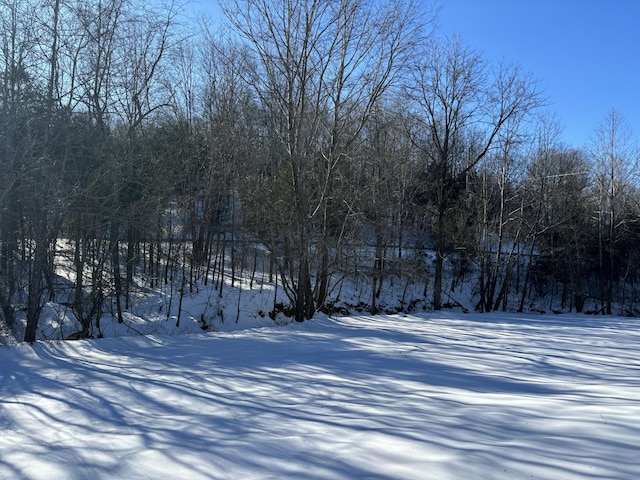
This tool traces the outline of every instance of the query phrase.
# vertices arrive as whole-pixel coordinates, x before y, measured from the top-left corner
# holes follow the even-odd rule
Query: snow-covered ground
[[[284,479],[636,479],[640,474],[640,332],[638,319],[578,316],[486,315],[443,313],[437,315],[356,317],[337,319],[322,317],[302,324],[177,336],[153,336],[26,344],[0,348],[0,479]]]

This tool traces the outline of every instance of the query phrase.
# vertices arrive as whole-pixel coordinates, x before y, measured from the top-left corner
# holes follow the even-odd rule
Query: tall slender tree
[[[618,249],[629,224],[637,222],[637,214],[634,210],[630,195],[634,190],[634,180],[639,159],[637,149],[633,142],[632,133],[622,115],[616,109],[612,109],[596,128],[592,139],[590,151],[594,164],[595,195],[597,199],[598,251],[602,308],[604,313],[611,314],[614,294],[614,285],[620,277],[619,253]]]
[[[312,317],[316,308],[311,279],[312,244],[326,236],[326,225],[315,228],[317,216],[324,218],[336,167],[345,158],[377,101],[394,83],[411,54],[411,46],[421,37],[423,25],[415,5],[410,2],[383,2],[369,5],[353,0],[316,1],[304,0],[269,2],[262,0],[235,0],[222,3],[222,8],[231,24],[246,42],[250,50],[251,72],[246,79],[254,88],[270,118],[270,129],[280,145],[280,151],[286,160],[281,164],[290,183],[291,230],[283,236],[286,249],[291,251],[297,262],[295,278],[291,279],[295,317],[299,321]],[[320,241],[322,275],[326,277],[328,248]],[[320,282],[319,303],[325,300],[327,282]]]
[[[421,122],[421,126],[414,134],[416,144],[423,152],[428,203],[432,209],[435,217],[435,266],[433,308],[437,310],[442,307],[443,267],[447,249],[446,226],[445,222],[448,210],[460,194],[467,174],[494,148],[501,134],[509,123],[513,123],[543,103],[534,83],[518,66],[501,63],[495,67],[488,65],[479,54],[466,46],[457,37],[441,43],[433,43],[421,57],[421,61],[415,66],[415,81],[409,92],[414,101],[414,113]]]

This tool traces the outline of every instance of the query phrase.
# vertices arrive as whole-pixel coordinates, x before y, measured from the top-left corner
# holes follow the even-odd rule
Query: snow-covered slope
[[[338,479],[533,479],[638,478],[640,462],[637,452],[640,435],[640,336],[636,319],[576,316],[470,315],[444,314],[418,317],[385,316],[336,319],[320,318],[303,324],[173,337],[154,336],[35,344],[0,348],[0,479],[249,479],[253,478]]]

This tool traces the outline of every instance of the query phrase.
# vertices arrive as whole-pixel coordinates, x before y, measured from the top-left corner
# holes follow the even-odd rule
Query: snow
[[[41,342],[0,348],[0,479],[8,479],[283,479],[586,479],[636,479],[640,471],[637,447],[640,436],[640,336],[637,319],[567,315],[466,314],[450,312],[418,316],[322,317],[300,324],[175,336],[156,335],[63,342]]]

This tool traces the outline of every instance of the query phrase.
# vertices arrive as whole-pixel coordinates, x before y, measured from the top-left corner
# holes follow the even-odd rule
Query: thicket
[[[120,321],[139,290],[169,285],[176,296],[211,281],[223,289],[223,276],[239,289],[240,272],[263,275],[286,295],[286,304],[274,304],[272,316],[283,310],[300,321],[341,306],[342,283],[365,284],[370,294],[365,307],[375,314],[379,291],[385,282],[422,286],[424,307],[440,309],[455,301],[482,311],[505,309],[526,311],[544,304],[550,309],[635,314],[638,308],[640,253],[640,193],[637,188],[635,139],[614,109],[594,129],[593,142],[577,149],[563,144],[558,120],[547,114],[537,86],[519,65],[490,63],[459,39],[440,39],[431,29],[435,14],[410,1],[375,3],[375,8],[354,0],[277,2],[252,0],[222,2],[226,21],[219,32],[197,27],[176,4],[163,5],[131,0],[0,0],[0,299],[3,321],[10,325],[23,314],[27,321],[25,341],[33,341],[44,303],[53,300],[67,302],[82,327],[77,336],[88,335],[109,304]],[[73,273],[61,280],[60,269]]]

